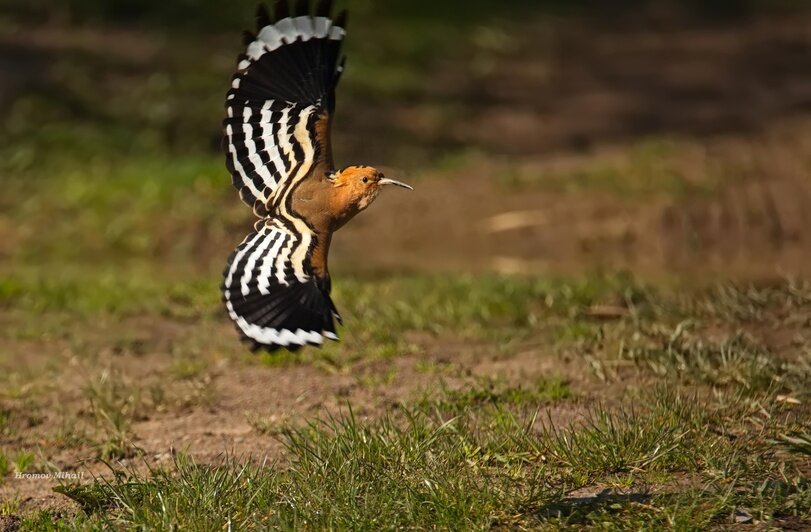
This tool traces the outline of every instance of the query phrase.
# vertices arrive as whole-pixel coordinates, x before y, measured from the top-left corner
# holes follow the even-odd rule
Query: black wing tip
[[[287,0],[280,0],[274,5],[272,14],[266,3],[261,2],[257,5],[256,14],[256,18],[257,26],[260,30],[264,27],[278,21],[291,15],[290,7]],[[312,4],[310,0],[295,0],[295,4],[292,10],[292,14],[296,16],[309,16],[330,17],[333,6],[333,0],[318,0]],[[271,1],[271,6],[275,3]]]
[[[295,0],[292,11],[288,0],[279,0],[275,2],[271,2],[272,7],[272,11],[265,2],[261,2],[257,5],[255,18],[257,26],[257,32],[266,26],[271,25],[285,18],[293,16],[310,16],[331,18],[334,4],[334,0],[317,0],[313,3],[309,0]],[[345,29],[348,21],[348,10],[343,8],[333,20],[334,25]]]
[[[334,25],[342,28],[346,31],[348,20],[348,12],[346,9],[342,9],[334,20]]]
[[[243,44],[245,46],[247,46],[257,39],[257,35],[254,33],[248,30],[243,30],[242,34]]]
[[[295,37],[284,37],[281,42],[266,50],[256,46],[259,36],[266,27],[278,24],[280,20],[294,17],[325,17],[331,19],[327,27],[347,29],[348,13],[344,8],[335,18],[330,16],[334,4],[332,0],[296,0],[292,6],[287,0],[281,0],[272,5],[258,4],[256,11],[256,21],[258,28],[254,32],[244,31],[243,42],[252,55],[244,53],[237,60],[237,78],[241,78],[237,84],[232,77],[232,86],[226,98],[226,107],[233,101],[238,105],[243,105],[245,100],[252,99],[276,100],[323,106],[330,111],[334,110],[334,93],[340,75],[338,62],[341,58],[339,54],[344,34],[328,31],[326,35],[319,34],[317,38],[312,35],[305,41],[302,34],[296,33]],[[287,71],[285,75],[278,75],[281,70]],[[323,26],[318,25],[319,30],[323,32]]]
[[[256,14],[257,30],[260,30],[264,27],[271,24],[272,20],[267,6],[265,3],[259,3],[257,7]]]
[[[281,20],[290,16],[290,11],[289,7],[288,0],[277,0],[274,11],[274,20],[277,21]]]
[[[329,18],[331,14],[333,5],[333,0],[320,0],[316,3],[315,14],[316,16]]]
[[[310,16],[310,0],[296,0],[293,12],[294,12],[295,16]]]

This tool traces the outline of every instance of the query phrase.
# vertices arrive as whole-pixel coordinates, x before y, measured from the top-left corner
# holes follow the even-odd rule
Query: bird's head
[[[345,208],[352,210],[353,214],[361,211],[368,207],[377,196],[382,188],[387,185],[393,185],[413,190],[411,186],[396,180],[385,177],[381,171],[369,166],[349,166],[329,174],[328,178],[334,187],[339,189],[337,195]]]

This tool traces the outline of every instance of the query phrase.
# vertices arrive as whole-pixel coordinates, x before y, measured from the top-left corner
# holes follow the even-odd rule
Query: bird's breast
[[[292,199],[292,205],[297,214],[302,218],[317,232],[326,233],[334,231],[342,226],[358,212],[357,202],[353,201],[346,187],[335,187],[323,182],[303,184],[295,190]]]

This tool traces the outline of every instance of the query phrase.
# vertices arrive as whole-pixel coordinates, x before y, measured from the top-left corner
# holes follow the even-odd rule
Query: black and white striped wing
[[[293,350],[306,344],[321,345],[325,339],[338,340],[334,319],[339,317],[329,295],[329,278],[316,277],[309,266],[309,258],[303,255],[311,248],[308,243],[277,220],[270,218],[258,223],[258,229],[247,236],[231,256],[224,272],[223,299],[230,317],[243,337],[256,349],[261,347],[271,350],[281,347]]]
[[[232,78],[232,85],[227,95],[223,145],[226,157],[226,164],[242,200],[262,216],[266,216],[268,202],[273,203],[275,193],[306,177],[319,161],[326,163],[325,170],[332,167],[328,122],[334,109],[335,89],[343,67],[338,63],[341,43],[345,34],[345,11],[335,19],[330,18],[331,1],[320,1],[315,13],[310,13],[309,0],[297,1],[294,14],[289,13],[286,0],[280,0],[272,17],[262,5],[258,14],[258,34],[246,34],[247,51],[239,57],[238,70]],[[320,120],[328,123],[323,127],[316,127]]]

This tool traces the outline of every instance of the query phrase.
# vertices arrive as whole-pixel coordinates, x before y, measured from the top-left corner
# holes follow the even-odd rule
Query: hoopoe
[[[319,0],[312,14],[309,0],[297,0],[292,14],[286,0],[277,1],[272,16],[263,4],[257,11],[258,33],[245,32],[246,52],[238,57],[238,67],[226,97],[223,146],[228,170],[243,202],[251,206],[258,219],[252,231],[230,256],[224,274],[223,301],[240,334],[255,349],[273,350],[280,347],[294,350],[306,344],[321,345],[325,339],[338,340],[335,323],[342,321],[330,297],[331,285],[327,259],[333,233],[374,201],[383,186],[394,185],[410,189],[410,185],[385,177],[381,171],[368,166],[348,166],[336,171],[331,150],[330,134],[335,105],[335,90],[345,64],[345,57],[338,59],[346,30],[346,11],[331,19],[332,0]]]

